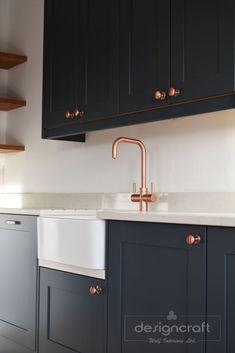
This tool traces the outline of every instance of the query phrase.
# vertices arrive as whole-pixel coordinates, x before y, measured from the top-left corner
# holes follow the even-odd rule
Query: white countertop
[[[98,211],[97,215],[99,219],[109,220],[130,221],[144,222],[165,223],[186,224],[197,225],[220,226],[235,227],[235,213],[185,213],[179,212],[175,213],[171,212],[150,212],[142,213],[144,212],[134,211],[106,210],[104,211]]]
[[[117,220],[147,222],[188,224],[235,227],[235,192],[227,193],[162,193],[158,194],[158,202],[149,205],[150,211],[146,213],[142,213],[138,211],[138,204],[130,203],[130,194],[0,194],[0,213],[5,214],[28,215],[50,217],[73,217],[85,215],[91,212],[101,219],[106,220]]]
[[[33,209],[15,208],[0,208],[0,214],[10,214],[21,215],[25,215],[40,216],[41,209]]]
[[[152,212],[150,211],[145,213],[137,211],[123,210],[97,210],[75,209],[37,209],[15,208],[0,208],[0,214],[8,214],[29,215],[49,217],[72,217],[81,216],[81,214],[86,215],[91,212],[95,215],[96,214],[98,219],[107,220],[132,221],[142,222],[165,223],[186,224],[216,226],[235,227],[235,213],[216,213],[182,212]]]
[[[25,208],[0,208],[0,214],[7,214],[26,215],[50,217],[57,217],[55,216],[62,217],[73,217],[84,215],[84,216],[92,214],[92,215],[96,215],[97,211],[98,210],[82,209],[40,209],[34,208],[36,209],[29,208],[31,209]]]

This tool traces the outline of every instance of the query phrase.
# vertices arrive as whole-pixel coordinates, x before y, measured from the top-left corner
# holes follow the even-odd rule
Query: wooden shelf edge
[[[10,53],[2,52],[0,52],[0,69],[3,69],[8,70],[27,61],[27,56]]]
[[[0,97],[0,111],[8,111],[19,108],[26,106],[26,101],[24,100],[14,99],[8,98],[4,98]]]
[[[12,145],[4,144],[0,144],[0,153],[9,153],[20,152],[25,151],[25,146],[19,145]]]

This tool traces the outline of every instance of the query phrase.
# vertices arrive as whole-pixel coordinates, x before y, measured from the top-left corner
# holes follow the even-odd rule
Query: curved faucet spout
[[[126,137],[118,137],[114,142],[112,148],[112,158],[115,159],[117,158],[117,153],[119,144],[123,142],[134,144],[139,146],[141,151],[141,188],[145,193],[146,189],[146,150],[145,146],[143,142],[137,139],[130,138]]]

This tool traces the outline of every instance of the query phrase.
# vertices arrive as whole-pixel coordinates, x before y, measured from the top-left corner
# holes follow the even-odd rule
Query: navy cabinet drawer
[[[12,230],[29,231],[27,232],[34,231],[35,231],[37,217],[35,216],[22,215],[10,214],[0,214],[0,228],[8,229]]]

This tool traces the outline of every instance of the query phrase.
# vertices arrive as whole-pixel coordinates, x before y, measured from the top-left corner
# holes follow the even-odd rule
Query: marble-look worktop
[[[197,225],[220,226],[235,227],[235,213],[204,213],[192,212],[188,213],[178,212],[147,212],[145,213],[137,211],[123,210],[91,210],[96,214],[98,219],[107,220],[132,221],[143,222],[168,223]],[[84,213],[85,216],[88,210],[80,209],[23,209],[0,208],[0,214],[31,215],[45,217],[73,217],[80,216]]]
[[[50,217],[56,216],[75,217],[83,213],[87,214],[88,210],[96,213],[98,218],[105,220],[115,220],[147,222],[188,224],[235,227],[235,193],[162,193],[158,195],[158,200],[155,204],[151,204],[149,212],[143,213],[138,211],[138,204],[134,204],[130,202],[130,194],[0,194],[0,213],[5,214],[9,214],[30,215]]]
[[[80,208],[76,209],[40,209],[14,208],[0,208],[0,214],[8,214],[36,216],[47,217],[72,217],[81,216],[84,212],[84,215],[87,215],[87,212],[97,213],[99,211],[92,209],[93,210],[88,209],[84,209]]]
[[[144,213],[137,211],[125,211],[115,210],[117,211],[109,210],[99,211],[98,210],[97,215],[99,219],[109,220],[130,221],[144,222],[167,223],[180,224],[199,225],[216,226],[235,227],[235,213],[186,213],[180,212],[176,213],[170,212],[150,212]]]

